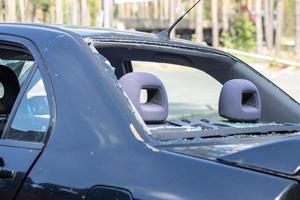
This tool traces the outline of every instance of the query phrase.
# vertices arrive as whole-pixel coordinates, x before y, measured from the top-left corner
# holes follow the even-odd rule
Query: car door
[[[3,128],[0,142],[0,199],[10,200],[14,198],[22,184],[22,182],[41,153],[50,128],[51,114],[50,115],[49,93],[46,88],[49,87],[45,73],[41,67],[37,51],[32,43],[25,39],[13,36],[3,35],[0,34],[0,76],[4,68],[14,72],[19,84],[19,91],[17,96],[9,113],[1,113],[1,107],[8,106],[7,102],[11,102],[11,96],[4,96],[10,94],[13,88],[11,83],[13,78],[7,80],[8,84],[0,78],[0,122]],[[20,69],[20,64],[22,65],[21,70]],[[3,77],[7,77],[5,74]]]

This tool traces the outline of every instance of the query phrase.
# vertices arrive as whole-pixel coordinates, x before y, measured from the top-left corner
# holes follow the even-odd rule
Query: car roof
[[[148,44],[162,44],[167,45],[187,48],[197,50],[204,50],[208,52],[216,53],[233,57],[230,55],[222,51],[203,44],[177,38],[171,38],[169,39],[161,38],[154,34],[136,31],[130,30],[109,29],[93,27],[76,26],[60,25],[40,24],[28,23],[30,24],[20,23],[0,23],[0,27],[8,29],[9,27],[10,31],[8,32],[14,32],[23,31],[24,33],[29,31],[31,29],[40,33],[31,37],[40,37],[40,35],[48,32],[56,32],[58,31],[76,35],[83,38],[91,38],[97,41],[98,40],[111,42],[110,41],[116,42],[117,41],[124,42],[124,41],[141,43]]]
[[[102,37],[107,35],[108,34],[119,35],[123,35],[141,37],[152,37],[155,35],[148,33],[144,32],[140,32],[132,30],[125,30],[115,29],[101,28],[93,27],[75,26],[68,26],[62,25],[64,26],[54,26],[56,27],[64,29],[75,33],[83,37]]]
[[[199,43],[191,41],[178,38],[172,38],[168,39],[160,38],[156,35],[152,33],[141,32],[132,30],[128,30],[110,29],[90,27],[62,26],[55,26],[60,28],[74,33],[84,38],[88,37],[97,40],[106,41],[111,42],[109,41],[117,42],[115,41],[126,42],[134,42],[142,44],[146,44],[169,45],[175,47],[175,46],[180,47],[199,50],[205,50],[205,51],[225,55],[232,57],[231,55],[221,50],[208,46],[203,43]]]
[[[73,32],[82,37],[89,37],[93,39],[108,40],[127,40],[142,41],[146,43],[148,42],[163,43],[175,44],[187,46],[200,47],[206,48],[212,50],[217,50],[213,48],[201,43],[197,43],[190,41],[182,39],[176,38],[164,39],[160,38],[156,35],[151,33],[141,32],[133,30],[124,30],[114,29],[98,28],[92,27],[60,26],[55,26],[62,29]]]

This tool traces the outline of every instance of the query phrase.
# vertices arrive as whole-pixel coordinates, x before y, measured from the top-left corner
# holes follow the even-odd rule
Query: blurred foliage
[[[42,19],[43,22],[50,22],[50,10],[51,2],[48,0],[32,0],[32,4],[34,8],[34,9],[39,10],[41,10],[43,12]]]
[[[210,2],[208,1],[203,1],[203,13],[204,17],[203,18],[207,20],[211,18],[211,13],[210,15],[211,7]]]
[[[63,0],[63,23],[66,24],[67,24],[68,20],[68,16],[67,9],[68,6],[66,0]]]
[[[91,0],[89,1],[90,17],[91,21],[91,25],[94,26],[96,25],[96,17],[95,17],[97,13],[96,4],[96,0]]]
[[[255,26],[253,22],[250,18],[248,14],[248,13],[243,12],[239,12],[239,14],[235,16],[232,20],[232,25],[229,30],[230,31],[224,32],[223,32],[220,39],[222,44],[226,47],[231,48],[249,51],[254,51],[256,47],[255,32]]]
[[[51,2],[48,0],[32,0],[33,5],[35,8],[39,8],[40,9],[44,11],[42,12],[49,12],[49,10]]]
[[[283,31],[285,36],[290,37],[294,36],[295,32],[294,30],[295,26],[295,0],[283,0],[285,1],[284,16],[285,18],[284,23],[284,27],[285,27]]]

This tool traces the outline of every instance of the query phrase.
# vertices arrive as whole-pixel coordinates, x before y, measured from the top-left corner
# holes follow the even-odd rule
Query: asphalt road
[[[300,70],[298,70],[294,72],[291,72],[274,80],[274,82],[278,84],[278,86],[282,88],[284,90],[296,100],[299,102],[300,102]]]
[[[257,66],[254,66],[254,68],[265,76],[273,82],[279,87],[282,89],[293,98],[300,103],[300,69],[296,68],[290,71],[283,73],[285,69],[275,68],[265,68],[264,66],[260,65]]]

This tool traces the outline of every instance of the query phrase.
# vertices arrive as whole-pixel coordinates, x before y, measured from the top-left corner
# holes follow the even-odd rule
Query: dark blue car
[[[168,39],[145,33],[110,30],[100,30],[36,25],[0,24],[0,125],[2,133],[0,143],[0,200],[83,200],[201,200],[218,199],[235,200],[289,200],[300,199],[300,134],[300,107],[298,103],[271,82],[245,63],[231,55],[206,46],[177,39]]]

